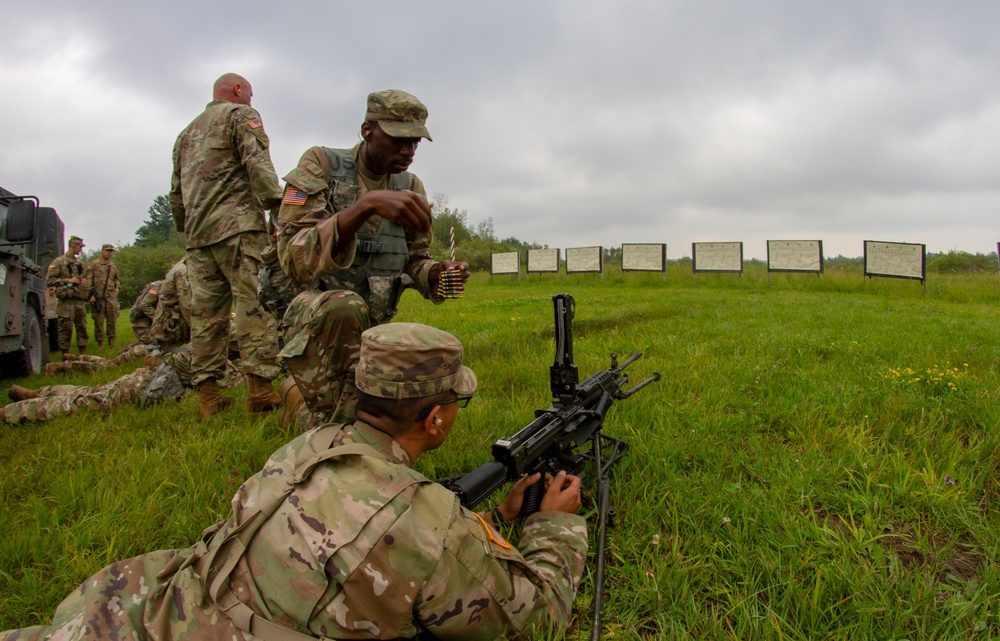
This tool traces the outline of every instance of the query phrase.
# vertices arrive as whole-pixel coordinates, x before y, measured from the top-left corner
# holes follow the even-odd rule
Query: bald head
[[[234,73],[226,73],[219,77],[215,82],[213,86],[213,99],[246,105],[251,105],[252,89],[250,83],[243,77]]]

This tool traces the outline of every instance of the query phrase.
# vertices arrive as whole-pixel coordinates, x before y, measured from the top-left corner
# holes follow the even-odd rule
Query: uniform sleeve
[[[264,208],[268,210],[278,206],[282,195],[277,176],[269,154],[269,140],[266,134],[259,114],[253,109],[248,107],[235,111],[234,136],[237,150],[250,178],[251,189]]]
[[[339,243],[337,228],[337,217],[329,200],[329,163],[322,147],[312,147],[304,153],[295,169],[285,177],[286,189],[279,213],[278,252],[282,269],[297,281],[308,284],[326,274],[349,267],[354,259],[355,244],[353,240],[338,251],[333,251]]]
[[[140,309],[144,315],[152,319],[155,315],[158,300],[159,286],[155,286],[150,288],[146,295],[144,296],[140,305]]]
[[[184,134],[183,132],[178,137],[175,143],[172,154],[172,162],[173,168],[171,180],[171,187],[168,198],[176,230],[183,233],[185,228],[185,213],[181,186],[180,165],[180,158],[181,140]]]
[[[444,302],[443,298],[435,298],[430,290],[429,279],[430,268],[437,262],[430,255],[430,247],[433,234],[433,229],[426,232],[418,232],[411,230],[406,230],[406,236],[409,252],[409,259],[404,271],[414,281],[414,287],[424,298],[432,300],[437,303]],[[420,179],[414,175],[411,184],[411,190],[417,193],[427,200],[427,196],[425,187]]]
[[[63,274],[63,269],[64,261],[59,257],[52,261],[49,266],[46,277],[46,286],[51,287],[55,289],[55,294],[57,298],[68,298],[69,296],[71,287],[67,285],[66,280],[68,277]]]
[[[439,639],[468,639],[531,638],[536,632],[563,631],[566,627],[581,578],[587,551],[587,534],[585,520],[579,516],[555,512],[538,513],[528,519],[522,531],[520,550],[507,542],[487,520],[463,508],[447,533],[443,553],[438,566],[422,590],[415,612],[422,626]]]

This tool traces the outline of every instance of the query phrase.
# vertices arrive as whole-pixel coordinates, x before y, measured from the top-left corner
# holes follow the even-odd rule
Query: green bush
[[[929,254],[927,261],[927,271],[933,273],[973,273],[996,272],[998,268],[997,254],[993,253],[984,255],[979,253],[973,254],[962,251],[952,250],[947,253]]]

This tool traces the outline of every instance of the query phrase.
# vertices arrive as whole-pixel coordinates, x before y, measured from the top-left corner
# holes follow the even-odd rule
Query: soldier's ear
[[[442,419],[437,415],[441,409],[439,405],[435,405],[428,415],[423,421],[422,425],[425,431],[432,436],[436,436],[439,430],[439,426],[443,424]]]

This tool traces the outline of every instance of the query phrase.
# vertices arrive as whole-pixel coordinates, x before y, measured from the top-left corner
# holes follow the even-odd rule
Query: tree
[[[150,247],[165,243],[177,234],[174,230],[174,222],[168,198],[164,195],[155,196],[153,203],[148,209],[149,217],[135,233],[135,246]]]

